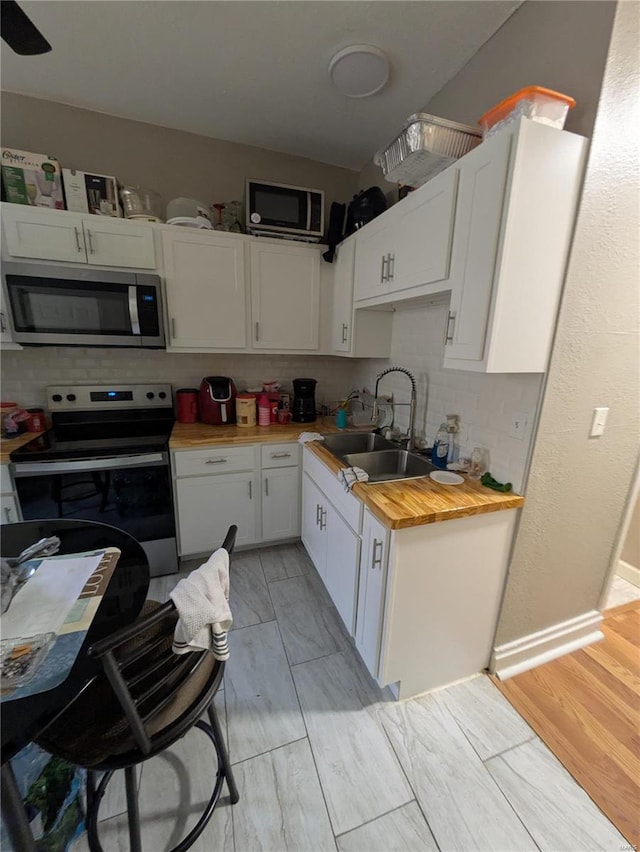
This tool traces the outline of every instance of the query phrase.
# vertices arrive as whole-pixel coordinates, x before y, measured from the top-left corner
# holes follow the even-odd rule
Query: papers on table
[[[32,560],[31,564],[38,566],[34,574],[14,596],[7,612],[3,614],[0,620],[0,627],[3,639],[22,637],[51,632],[58,633],[90,577],[95,572],[105,552],[101,551],[94,554],[52,557],[39,560]]]

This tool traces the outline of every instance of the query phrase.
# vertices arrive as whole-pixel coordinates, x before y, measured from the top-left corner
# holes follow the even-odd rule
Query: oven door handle
[[[49,474],[56,474],[73,473],[81,471],[90,471],[120,469],[147,466],[159,466],[167,463],[166,453],[152,453],[150,454],[136,455],[114,458],[92,459],[32,463],[28,462],[14,463],[13,470],[15,478]]]

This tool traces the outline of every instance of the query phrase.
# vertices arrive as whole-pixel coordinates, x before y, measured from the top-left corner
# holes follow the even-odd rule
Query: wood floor
[[[640,846],[640,600],[606,611],[602,628],[606,639],[503,682],[494,681],[500,690],[632,845]]]

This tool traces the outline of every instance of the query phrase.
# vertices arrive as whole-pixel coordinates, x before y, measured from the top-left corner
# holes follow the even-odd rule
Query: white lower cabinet
[[[348,631],[353,634],[355,618],[360,539],[338,512],[326,496],[305,473],[303,482],[302,540],[338,611]]]
[[[10,472],[9,465],[0,465],[0,524],[14,523],[22,520],[17,495],[15,491],[12,477]]]
[[[236,545],[241,546],[256,542],[257,515],[256,499],[259,495],[257,477],[253,472],[223,474],[183,478],[176,481],[176,492],[180,547],[180,554],[185,555],[211,552],[220,545],[230,525],[235,524],[238,528]]]
[[[238,525],[236,545],[241,546],[296,538],[300,533],[300,500],[299,445],[295,443],[261,445],[213,445],[206,449],[174,451],[172,461],[174,476],[174,489],[180,556],[187,556],[210,552],[220,544],[230,524]]]
[[[355,639],[357,649],[372,675],[377,678],[384,609],[388,559],[389,531],[366,509],[363,523]]]

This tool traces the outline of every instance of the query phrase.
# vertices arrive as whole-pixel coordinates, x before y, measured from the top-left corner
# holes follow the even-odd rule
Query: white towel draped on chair
[[[180,616],[174,632],[173,649],[174,653],[179,654],[205,649],[211,651],[216,659],[223,661],[229,659],[229,651],[227,643],[227,633],[232,623],[232,616],[228,601],[229,593],[229,556],[226,550],[220,548],[214,552],[206,562],[178,583],[170,595]]]

